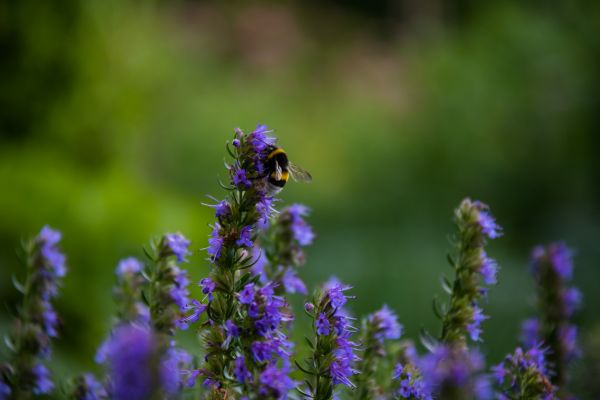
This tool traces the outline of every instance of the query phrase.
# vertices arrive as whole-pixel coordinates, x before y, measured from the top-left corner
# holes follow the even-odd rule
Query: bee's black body
[[[284,187],[289,178],[289,161],[286,153],[282,148],[272,147],[267,158],[265,165],[266,174],[268,174],[268,182],[275,187],[274,189],[280,189]]]

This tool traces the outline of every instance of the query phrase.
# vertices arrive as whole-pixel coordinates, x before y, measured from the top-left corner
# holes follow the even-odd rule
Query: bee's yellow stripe
[[[289,178],[289,172],[287,171],[283,171],[282,170],[280,179],[277,179],[276,172],[272,172],[270,175],[271,178],[278,181],[283,181],[287,182]]]
[[[271,152],[267,157],[267,159],[270,159],[278,154],[285,154],[285,151],[281,148],[277,148]]]

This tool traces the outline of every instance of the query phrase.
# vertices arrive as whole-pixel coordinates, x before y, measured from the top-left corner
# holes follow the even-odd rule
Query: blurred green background
[[[237,126],[249,131],[259,122],[272,126],[292,160],[314,174],[311,185],[290,184],[282,194],[285,203],[302,202],[314,209],[311,218],[318,236],[301,275],[311,287],[333,274],[355,287],[354,313],[361,316],[385,303],[397,310],[408,337],[417,338],[420,327],[436,333],[439,325],[430,310],[433,295],[443,296],[438,277],[451,271],[445,260],[453,210],[465,195],[487,202],[506,233],[488,249],[502,267],[499,285],[490,292],[482,349],[494,364],[516,345],[520,320],[532,312],[532,284],[526,269],[531,246],[562,238],[576,250],[576,283],[584,293],[585,307],[577,316],[584,337],[598,336],[600,296],[600,155],[600,4],[589,1],[453,1],[431,0],[219,2],[115,0],[91,1],[21,1],[0,3],[0,303],[9,305],[18,299],[9,277],[23,274],[14,252],[22,238],[34,234],[46,223],[63,231],[70,270],[57,306],[66,326],[56,345],[54,369],[72,373],[85,369],[98,370],[93,361],[94,351],[109,329],[112,311],[111,288],[116,261],[128,255],[142,256],[142,245],[163,232],[180,231],[192,239],[195,252],[187,268],[196,282],[209,271],[203,251],[213,213],[201,204],[207,194],[223,196],[216,179],[224,176],[224,145]],[[0,313],[2,332],[9,326],[9,306]],[[190,333],[182,337],[191,349],[199,349]],[[307,326],[299,313],[298,330]]]

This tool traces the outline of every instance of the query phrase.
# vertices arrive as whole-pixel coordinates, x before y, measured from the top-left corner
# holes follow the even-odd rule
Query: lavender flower
[[[59,250],[58,245],[61,239],[61,233],[46,226],[41,229],[38,236],[24,245],[24,249],[27,272],[25,282],[21,284],[15,280],[15,286],[23,295],[23,305],[17,309],[16,320],[10,335],[6,340],[12,353],[11,362],[2,367],[4,377],[0,377],[0,393],[11,393],[18,398],[29,398],[32,394],[37,395],[50,393],[54,387],[49,371],[42,361],[50,357],[50,339],[58,335],[59,318],[53,306],[51,300],[57,296],[59,287],[66,272],[65,257]]]
[[[533,249],[531,270],[536,281],[539,318],[527,320],[524,324],[522,336],[523,342],[527,347],[537,343],[542,343],[548,347],[547,357],[549,365],[552,365],[553,371],[550,377],[552,383],[560,388],[560,397],[569,397],[565,388],[569,379],[568,371],[570,363],[580,355],[577,343],[577,330],[570,320],[573,314],[581,303],[581,293],[569,284],[573,274],[572,252],[563,242],[549,244],[549,246],[538,246]]]
[[[315,235],[310,226],[306,222],[303,217],[308,216],[309,210],[305,205],[295,204],[287,208],[287,213],[288,211],[290,216],[291,222],[291,229],[294,238],[300,246],[306,246],[312,244]]]
[[[207,248],[207,252],[210,257],[211,261],[214,262],[221,256],[221,252],[224,242],[223,238],[220,235],[220,225],[217,223],[214,224],[209,241],[209,247]]]
[[[142,262],[137,259],[133,257],[129,257],[120,261],[118,264],[116,271],[117,276],[122,277],[126,275],[134,275],[142,271],[143,267]]]
[[[187,304],[185,311],[187,312],[191,311],[191,313],[185,315],[176,321],[177,328],[182,330],[186,330],[189,326],[190,322],[191,323],[197,322],[202,314],[206,311],[207,305],[201,303],[194,298],[188,306]]]
[[[429,400],[431,397],[424,383],[419,371],[413,366],[409,364],[405,365],[398,363],[395,367],[392,379],[397,382],[397,387],[393,395],[395,399]]]
[[[9,398],[12,393],[12,389],[11,388],[8,384],[1,380],[0,381],[0,400],[4,400]]]
[[[260,384],[258,394],[263,398],[283,399],[287,399],[288,393],[289,392],[296,387],[296,383],[289,376],[289,368],[285,367],[280,368],[274,365],[269,365],[260,375],[259,380]]]
[[[439,345],[432,349],[430,353],[419,360],[418,365],[423,377],[424,387],[432,390],[434,398],[447,399],[474,399],[483,400],[492,398],[492,391],[487,375],[482,373],[485,365],[482,355],[474,350],[469,350],[459,346]]]
[[[500,389],[501,395],[508,399],[512,398],[529,399],[557,399],[556,394],[556,388],[550,381],[548,372],[545,362],[545,352],[538,345],[525,352],[518,347],[513,354],[508,354],[503,362],[492,368],[493,374]]]
[[[204,278],[200,281],[200,285],[202,289],[202,293],[208,296],[209,301],[213,301],[214,298],[213,293],[216,287],[216,284],[209,278]]]
[[[234,174],[233,177],[233,182],[235,186],[239,187],[244,186],[242,187],[248,188],[251,186],[251,182],[247,179],[246,172],[244,169],[237,169]]]
[[[387,340],[392,340],[400,338],[402,331],[402,326],[398,323],[398,319],[394,312],[384,305],[381,309],[370,315],[365,318],[362,323],[361,347],[363,348],[358,365],[357,370],[361,372],[357,377],[357,382],[356,399],[368,399],[376,397],[377,393],[382,391],[375,377],[376,372],[379,368],[380,362],[386,354],[384,343]]]
[[[160,364],[161,356],[160,344],[149,329],[130,325],[121,327],[116,330],[107,347],[107,357],[110,370],[111,398],[127,400],[146,399],[163,392],[163,385],[171,387],[171,382],[161,382]]]
[[[478,305],[478,300],[488,291],[482,284],[494,284],[496,280],[497,266],[495,261],[489,258],[484,249],[487,238],[492,239],[501,236],[501,229],[490,214],[487,206],[481,202],[464,199],[455,212],[455,220],[458,230],[455,241],[457,251],[454,259],[449,257],[455,272],[454,284],[445,281],[445,289],[450,295],[450,304],[445,313],[439,311],[435,302],[436,312],[443,321],[441,341],[445,343],[465,343],[467,335],[473,341],[480,341],[482,320],[487,319]]]
[[[317,335],[329,335],[330,331],[330,325],[331,325],[325,314],[326,313],[320,313],[317,318],[315,322],[316,327],[317,331]]]
[[[304,247],[312,243],[314,236],[312,229],[304,218],[308,213],[308,208],[302,205],[297,204],[284,208],[274,220],[267,230],[263,231],[259,241],[262,251],[259,256],[257,264],[253,269],[260,277],[261,281],[272,281],[276,283],[278,293],[301,293],[306,294],[306,287],[304,283],[297,275],[297,269],[305,263]]]
[[[149,269],[149,290],[147,296],[150,308],[151,325],[156,332],[172,335],[177,325],[181,326],[180,321],[184,312],[188,311],[187,307],[190,302],[189,296],[187,272],[178,267],[177,262],[183,262],[189,253],[188,247],[191,242],[180,234],[165,234],[158,245],[158,252],[152,256],[152,264]]]
[[[107,398],[108,395],[102,383],[99,382],[92,374],[87,373],[75,379],[74,383],[74,387],[71,396],[73,399],[80,400],[98,400]]]
[[[189,250],[190,241],[185,238],[184,236],[179,233],[172,233],[164,235],[162,243],[163,245],[163,251],[165,255],[175,255],[179,263],[187,261],[186,257],[192,253]]]
[[[252,375],[246,366],[246,361],[244,356],[238,356],[234,362],[234,373],[233,371],[234,376],[241,385],[252,380]]]
[[[315,331],[315,342],[310,341],[312,353],[311,357],[305,361],[305,365],[302,370],[312,382],[306,395],[317,400],[330,399],[334,392],[334,387],[341,384],[352,388],[356,387],[350,378],[358,372],[354,367],[359,358],[355,353],[356,344],[351,340],[351,336],[355,330],[350,324],[351,320],[341,308],[349,298],[343,293],[351,288],[336,281],[335,284],[325,286],[315,294],[314,300],[305,309],[313,319],[313,324]]]
[[[237,245],[241,247],[251,247],[253,246],[253,242],[251,238],[251,230],[252,230],[251,226],[245,226],[240,230],[239,237],[236,242]]]

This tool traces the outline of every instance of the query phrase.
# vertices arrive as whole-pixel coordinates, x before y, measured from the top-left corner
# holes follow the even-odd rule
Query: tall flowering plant
[[[55,386],[45,362],[51,355],[50,340],[58,336],[59,318],[51,301],[58,295],[58,290],[62,280],[66,273],[65,256],[60,252],[58,245],[61,239],[61,233],[45,225],[34,239],[24,244],[24,262],[26,269],[26,276],[23,284],[14,279],[15,286],[22,295],[22,304],[17,307],[15,323],[10,335],[6,342],[12,353],[11,362],[3,365],[0,380],[0,398],[7,397],[12,394],[16,398],[24,398],[51,393]]]
[[[484,374],[485,364],[482,356],[477,349],[469,349],[467,341],[480,342],[482,332],[481,323],[489,317],[484,315],[479,301],[487,294],[487,285],[496,284],[497,265],[495,261],[487,256],[484,247],[488,239],[494,239],[501,236],[501,230],[490,213],[486,204],[468,199],[463,200],[456,210],[454,219],[457,230],[452,242],[455,248],[454,254],[447,257],[454,271],[454,281],[444,280],[444,288],[450,296],[449,306],[441,307],[434,301],[434,311],[442,320],[442,331],[438,340],[425,337],[425,343],[431,352],[419,361],[419,367],[428,388],[433,394],[446,399],[457,399],[470,398],[487,399],[493,397],[488,377]]]
[[[312,243],[315,235],[311,227],[305,219],[309,212],[308,208],[300,204],[294,204],[284,208],[273,218],[273,222],[260,235],[258,243],[260,247],[255,249],[259,257],[252,270],[261,277],[261,282],[274,282],[277,293],[307,293],[306,285],[297,275],[298,268],[304,265],[306,260],[304,248]]]
[[[229,192],[227,198],[212,205],[215,210],[215,218],[207,252],[213,266],[209,276],[200,282],[205,298],[200,301],[195,301],[190,314],[183,319],[185,324],[197,321],[205,311],[209,320],[202,326],[205,357],[205,363],[194,375],[202,377],[204,386],[209,390],[209,398],[223,398],[236,395],[285,398],[293,382],[288,376],[290,366],[288,359],[292,346],[285,333],[285,325],[293,319],[285,298],[275,294],[278,283],[260,282],[260,277],[252,271],[252,267],[259,261],[253,250],[259,230],[267,228],[273,211],[274,193],[268,182],[267,161],[275,143],[265,125],[260,125],[248,135],[237,129],[235,136],[227,148],[232,160],[227,166],[229,182],[221,185]]]
[[[325,400],[333,398],[336,386],[343,385],[355,390],[356,386],[352,381],[352,377],[358,372],[355,368],[355,364],[359,359],[357,352],[357,344],[351,339],[356,329],[352,324],[353,320],[344,308],[349,296],[344,293],[352,288],[333,279],[316,292],[311,302],[305,304],[305,311],[312,320],[313,338],[305,338],[310,347],[310,356],[302,363],[296,364],[306,375],[306,388],[300,392],[305,396],[317,400]]]
[[[285,296],[292,293],[306,294],[308,289],[297,273],[305,263],[305,248],[313,242],[315,235],[307,221],[308,209],[295,203],[276,212],[274,196],[287,180],[287,172],[274,159],[287,163],[283,150],[279,149],[263,124],[247,135],[238,129],[227,149],[232,159],[226,164],[228,179],[222,184],[228,195],[222,200],[212,199],[215,218],[206,250],[212,270],[200,282],[201,298],[190,297],[188,272],[182,267],[191,253],[189,240],[177,232],[164,235],[147,249],[148,262],[129,257],[120,261],[116,268],[117,282],[113,290],[118,311],[107,339],[100,347],[95,358],[107,371],[100,379],[86,372],[62,385],[49,372],[50,340],[58,336],[59,319],[52,303],[66,271],[64,255],[58,249],[61,233],[46,227],[25,246],[26,279],[22,282],[14,281],[24,298],[17,310],[14,327],[6,340],[11,356],[0,368],[0,400],[29,398],[51,394],[77,400],[115,399],[124,400],[196,398],[225,400],[292,399],[330,400],[335,398],[432,400],[495,399],[567,399],[568,364],[579,355],[572,316],[581,301],[581,293],[570,285],[573,269],[570,250],[560,243],[534,248],[532,272],[536,282],[539,316],[524,323],[523,348],[517,348],[490,370],[478,348],[482,341],[483,304],[490,286],[497,282],[498,266],[485,252],[487,242],[503,234],[485,204],[465,198],[453,214],[457,229],[452,241],[454,249],[449,258],[454,277],[442,281],[449,298],[447,306],[434,301],[434,311],[442,322],[439,336],[421,335],[427,352],[421,356],[410,342],[398,342],[403,328],[394,312],[386,306],[356,322],[347,308],[351,287],[333,278],[316,289],[303,308],[310,321],[310,334],[305,337],[305,358],[298,357],[290,337],[294,316]],[[195,326],[202,339],[202,351],[195,359],[176,345],[175,332]]]
[[[580,352],[577,342],[577,329],[570,319],[581,303],[582,293],[570,284],[573,274],[573,263],[571,250],[562,242],[542,246],[538,246],[533,249],[532,256],[531,270],[536,284],[538,316],[524,321],[522,328],[522,340],[524,345],[529,348],[541,344],[547,348],[546,355],[552,383],[560,388],[559,392],[560,398],[569,398],[566,388],[569,377],[568,371],[570,363],[579,356]]]

